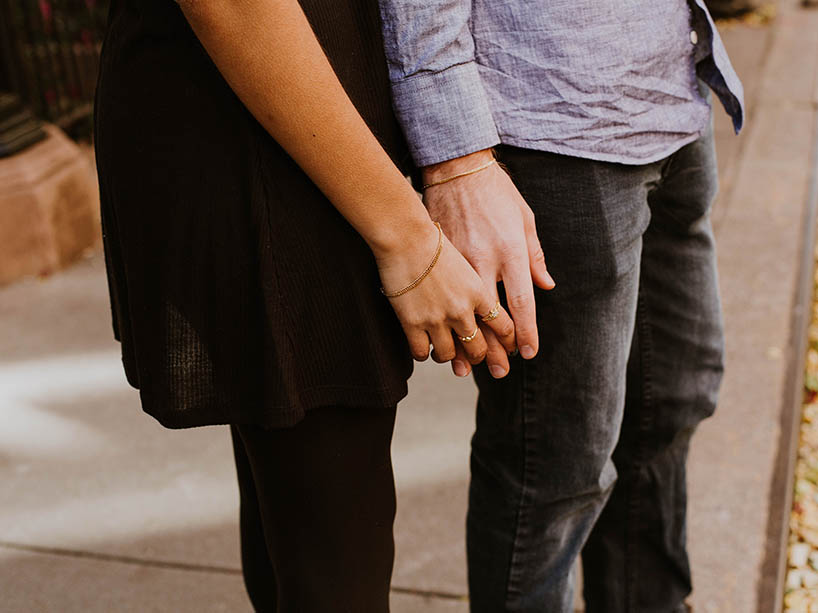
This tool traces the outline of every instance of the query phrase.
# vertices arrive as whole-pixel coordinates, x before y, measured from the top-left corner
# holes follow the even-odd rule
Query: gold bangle
[[[480,166],[467,171],[462,172],[438,181],[437,181],[423,185],[424,190],[430,187],[444,184],[453,180],[479,172],[486,169],[497,162],[497,160],[493,158],[492,160]]]
[[[401,289],[391,293],[387,293],[383,287],[380,288],[381,293],[388,298],[398,297],[417,287],[430,272],[436,264],[442,251],[443,243],[443,232],[439,222],[434,222],[434,224],[437,228],[439,233],[437,247],[433,259],[426,269],[422,272],[420,276],[407,286]]]

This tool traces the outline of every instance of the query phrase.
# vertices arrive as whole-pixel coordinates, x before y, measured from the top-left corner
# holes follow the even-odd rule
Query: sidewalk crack
[[[243,573],[240,568],[225,566],[189,563],[165,560],[142,558],[131,556],[90,551],[28,544],[10,541],[0,540],[0,549],[5,549],[37,554],[41,554],[106,562],[110,562],[156,568],[187,571],[212,573],[235,576],[239,576]],[[468,601],[468,595],[440,590],[428,590],[397,586],[392,586],[391,590],[393,593],[417,596],[430,599]]]

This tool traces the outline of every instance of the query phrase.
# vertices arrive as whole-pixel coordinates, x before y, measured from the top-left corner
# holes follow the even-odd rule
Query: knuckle
[[[413,358],[417,361],[423,362],[428,359],[429,355],[428,351],[413,350],[412,352]]]
[[[507,337],[512,336],[515,332],[515,325],[511,320],[507,320],[500,323],[496,331],[499,336],[503,337]]]
[[[443,363],[451,361],[455,356],[455,350],[441,350],[433,352],[432,356],[434,361],[438,363]]]
[[[429,348],[428,344],[424,345],[422,342],[416,341],[410,344],[410,350],[414,358],[420,361],[427,359],[429,354]]]
[[[505,348],[501,345],[489,348],[487,352],[486,357],[487,362],[491,364],[495,364],[503,361],[507,354]]]
[[[437,356],[441,362],[449,361],[455,358],[456,352],[453,343],[450,343],[438,349],[436,347],[436,352]]]
[[[470,302],[464,299],[465,300],[459,300],[451,306],[450,315],[453,319],[461,321],[473,316],[473,308]]]
[[[469,316],[472,317],[477,313],[481,311],[481,306],[488,304],[494,305],[494,301],[487,293],[486,285],[481,282],[472,287],[472,298],[467,309],[469,312]]]
[[[487,348],[483,347],[467,354],[469,359],[470,363],[477,364],[481,362],[486,359],[487,353]]]
[[[455,315],[455,321],[464,323],[470,326],[475,320],[473,307],[467,306],[460,309],[458,309]],[[473,329],[465,333],[467,334],[472,334]]]
[[[446,362],[450,361],[454,359],[456,355],[456,353],[453,348],[452,350],[445,350],[441,352],[440,356],[442,361]]]
[[[498,247],[498,249],[504,261],[505,260],[512,260],[518,256],[519,246],[516,242],[506,238],[500,240]]]
[[[424,329],[429,330],[433,329],[438,326],[442,319],[446,319],[435,311],[428,311],[421,316],[419,326]]]
[[[527,294],[515,294],[507,296],[509,306],[513,309],[517,309],[526,308],[530,306],[531,302],[531,297]]]
[[[421,317],[411,317],[405,319],[404,323],[406,328],[416,333],[424,330],[424,323]]]
[[[425,317],[423,313],[415,312],[403,315],[402,320],[407,331],[417,332],[424,329],[424,319]]]
[[[424,332],[418,333],[407,334],[407,338],[410,352],[414,359],[421,361],[427,360],[430,351],[428,338]]]
[[[516,245],[505,254],[503,259],[505,271],[511,271],[516,270],[519,275],[529,268],[529,252],[527,244],[523,243],[520,245]]]

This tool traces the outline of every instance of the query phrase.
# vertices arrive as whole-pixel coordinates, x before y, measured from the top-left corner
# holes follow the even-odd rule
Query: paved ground
[[[137,393],[126,385],[110,328],[103,262],[98,254],[45,281],[29,280],[0,291],[0,547],[0,612],[192,611],[250,611],[240,577],[236,530],[237,496],[227,431],[222,427],[168,432],[140,412]],[[800,232],[818,98],[818,12],[802,10],[785,0],[776,26],[763,30],[735,29],[725,33],[727,45],[747,86],[751,109],[747,131],[736,140],[721,115],[717,127],[723,190],[715,213],[728,337],[728,370],[718,414],[702,426],[691,453],[690,543],[696,589],[693,598],[698,612],[754,612],[767,545],[768,498],[778,446]],[[453,379],[446,369],[424,363],[412,380],[410,397],[400,406],[394,449],[399,505],[393,608],[397,613],[466,612],[463,533],[467,480],[468,441],[473,424],[474,385]]]
[[[719,144],[732,143],[722,148],[731,155],[723,169],[724,189],[715,214],[727,336],[727,372],[717,415],[702,426],[691,451],[690,490],[691,523],[689,533],[695,588],[693,599],[697,613],[769,611],[781,610],[760,596],[770,592],[769,554],[774,550],[776,534],[768,534],[769,514],[780,514],[781,499],[768,504],[773,480],[783,478],[774,472],[782,435],[782,399],[792,384],[788,361],[794,356],[790,334],[803,220],[815,136],[818,64],[818,11],[801,9],[795,1],[779,2],[779,17],[765,38],[737,30],[725,33],[747,86],[750,103],[747,131],[734,143],[721,126]]]

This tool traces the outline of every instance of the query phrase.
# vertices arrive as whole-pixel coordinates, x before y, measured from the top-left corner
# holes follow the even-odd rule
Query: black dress
[[[139,389],[143,409],[169,428],[231,423],[288,426],[300,420],[308,409],[319,406],[390,407],[404,396],[413,365],[402,330],[387,300],[380,295],[377,268],[368,246],[240,102],[219,73],[173,0],[113,0],[102,55],[95,110],[95,137],[106,264],[115,337],[120,341],[127,382]],[[395,162],[406,171],[409,157],[391,109],[376,0],[303,0],[302,5],[347,92]]]

